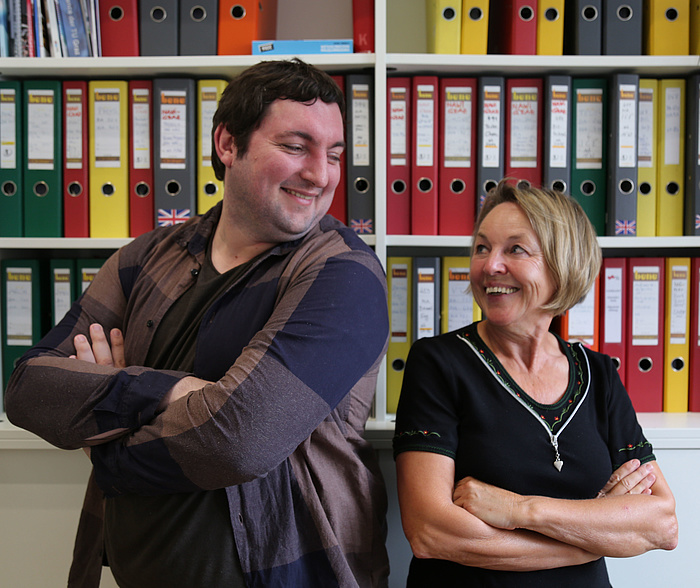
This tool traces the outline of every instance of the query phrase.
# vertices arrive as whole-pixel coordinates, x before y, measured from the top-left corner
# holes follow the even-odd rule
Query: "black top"
[[[559,339],[561,349],[569,361],[569,384],[561,400],[552,405],[543,405],[535,401],[512,380],[498,360],[478,335],[476,324],[437,337],[420,339],[412,347],[407,361],[398,409],[394,447],[395,455],[404,451],[430,451],[455,459],[456,481],[469,476],[520,494],[572,499],[594,498],[613,471],[629,459],[638,458],[644,463],[655,458],[637,420],[630,400],[609,357]],[[413,560],[408,585],[418,585],[439,573],[442,586],[500,586],[527,586],[608,587],[609,583],[603,559],[586,565],[531,572],[497,572],[436,560]],[[554,465],[556,453],[551,436],[556,437],[562,468],[559,472]]]

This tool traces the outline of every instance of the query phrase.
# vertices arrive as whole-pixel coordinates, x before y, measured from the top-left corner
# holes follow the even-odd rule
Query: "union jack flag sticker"
[[[369,234],[373,233],[373,223],[372,219],[351,219],[351,227],[356,233],[361,234]]]
[[[183,223],[191,218],[191,213],[190,209],[158,209],[158,226],[163,227],[172,226]]]
[[[696,214],[695,219],[695,229],[699,229],[700,227],[700,214]]]
[[[615,220],[615,235],[636,235],[636,220]]]

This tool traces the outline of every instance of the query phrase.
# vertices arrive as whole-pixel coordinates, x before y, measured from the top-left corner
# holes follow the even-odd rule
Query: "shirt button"
[[[149,319],[146,323],[147,328],[152,328],[154,324],[154,321]]]
[[[196,278],[197,277],[199,273],[199,269],[197,268],[193,268],[192,270],[191,268],[191,273],[192,277]]]

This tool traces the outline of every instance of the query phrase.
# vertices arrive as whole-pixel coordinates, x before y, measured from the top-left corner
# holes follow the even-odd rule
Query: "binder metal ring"
[[[618,7],[616,13],[619,20],[625,22],[630,20],[633,16],[633,10],[631,6],[626,4]]]
[[[167,181],[165,185],[165,190],[168,196],[174,196],[180,193],[181,189],[181,184],[176,180],[172,179]]]
[[[586,196],[592,196],[596,191],[596,186],[594,182],[590,180],[584,180],[580,186],[581,193]]]
[[[429,178],[423,177],[418,180],[417,185],[418,189],[425,194],[431,190],[433,186],[433,182]]]
[[[118,5],[110,7],[108,12],[109,18],[112,22],[117,22],[122,20],[124,16],[124,11],[122,7]]]
[[[620,358],[615,356],[611,356],[611,359],[617,371],[619,371],[621,367],[621,360]]]
[[[675,372],[679,372],[683,370],[685,366],[685,362],[684,358],[680,357],[676,357],[671,361],[670,365],[673,371]]]
[[[399,372],[399,371],[403,371],[405,367],[405,361],[402,359],[398,358],[394,360],[393,360],[391,364],[393,370]]]
[[[526,5],[519,8],[519,16],[522,21],[527,22],[531,21],[535,17],[535,12],[531,6]]]
[[[115,188],[113,184],[108,182],[102,185],[101,191],[104,196],[111,197],[115,192]]]
[[[67,193],[72,197],[77,197],[81,195],[83,191],[83,187],[81,183],[76,181],[68,183],[67,189]]]
[[[356,191],[361,194],[367,193],[369,191],[370,185],[369,181],[365,178],[361,177],[357,177],[354,182],[354,187]]]
[[[648,373],[653,367],[653,360],[649,357],[641,357],[638,362],[638,369],[643,373]]]
[[[559,20],[560,16],[559,10],[557,8],[551,7],[546,9],[544,15],[545,19],[549,22],[554,22],[558,20]]]
[[[453,179],[450,184],[450,189],[452,193],[456,194],[460,194],[464,192],[466,188],[466,184],[463,180],[459,179]]]
[[[672,7],[666,10],[664,15],[667,21],[672,22],[676,21],[678,18],[679,14],[677,9]]]
[[[157,6],[152,8],[149,15],[152,21],[156,23],[160,23],[166,20],[167,16],[167,12],[162,6]]]
[[[669,182],[666,186],[666,191],[669,195],[673,196],[678,195],[680,191],[680,187],[678,183],[671,181],[673,182]]]
[[[240,20],[246,16],[246,11],[245,7],[239,4],[237,4],[231,7],[230,13],[232,17],[236,20]]]
[[[34,184],[33,189],[33,193],[38,197],[45,197],[49,192],[49,188],[48,184],[44,181],[39,181]]]
[[[207,16],[207,11],[202,5],[198,5],[191,8],[190,13],[190,17],[192,21],[197,22],[201,22],[205,20]]]
[[[400,179],[396,179],[398,180],[394,180],[391,184],[391,189],[393,193],[397,194],[401,194],[405,192],[407,187],[405,182]]]
[[[145,182],[139,182],[134,186],[134,191],[137,197],[142,198],[147,197],[150,193],[150,189],[149,185]]]
[[[17,186],[15,182],[11,181],[7,181],[2,184],[2,194],[5,196],[10,197],[14,196],[17,192]]]
[[[581,14],[582,18],[586,21],[589,22],[595,21],[598,17],[598,10],[595,6],[587,5],[582,9]]]
[[[452,7],[446,7],[445,9],[444,7],[442,14],[443,18],[447,21],[451,21],[455,19],[456,15],[456,10]]]
[[[203,189],[206,195],[211,196],[215,195],[218,192],[219,188],[217,184],[213,182],[207,182],[204,187]]]
[[[469,10],[469,11],[468,15],[470,20],[475,22],[479,21],[483,18],[484,14],[483,10],[479,7],[474,7]]]
[[[631,194],[634,190],[634,181],[628,178],[620,180],[618,187],[621,193],[627,195]]]
[[[652,190],[652,185],[648,182],[643,182],[639,184],[639,191],[642,195],[646,195],[650,194]]]
[[[566,182],[562,180],[554,180],[551,185],[551,189],[562,193],[566,193],[568,187],[567,186]]]

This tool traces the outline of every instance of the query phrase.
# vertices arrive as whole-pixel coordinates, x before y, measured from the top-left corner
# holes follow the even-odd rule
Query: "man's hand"
[[[76,350],[76,354],[70,357],[100,365],[111,366],[118,368],[122,368],[126,367],[124,351],[124,340],[123,335],[120,329],[115,328],[110,331],[110,340],[108,340],[103,328],[99,323],[90,324],[89,333],[92,344],[86,336],[81,334],[74,337],[74,345]]]
[[[628,494],[644,494],[648,495],[652,494],[651,487],[656,480],[656,476],[652,472],[654,467],[650,464],[641,465],[639,459],[632,459],[625,463],[612,474],[609,480],[606,484],[598,493],[597,498],[603,498],[607,496],[611,496]]]

